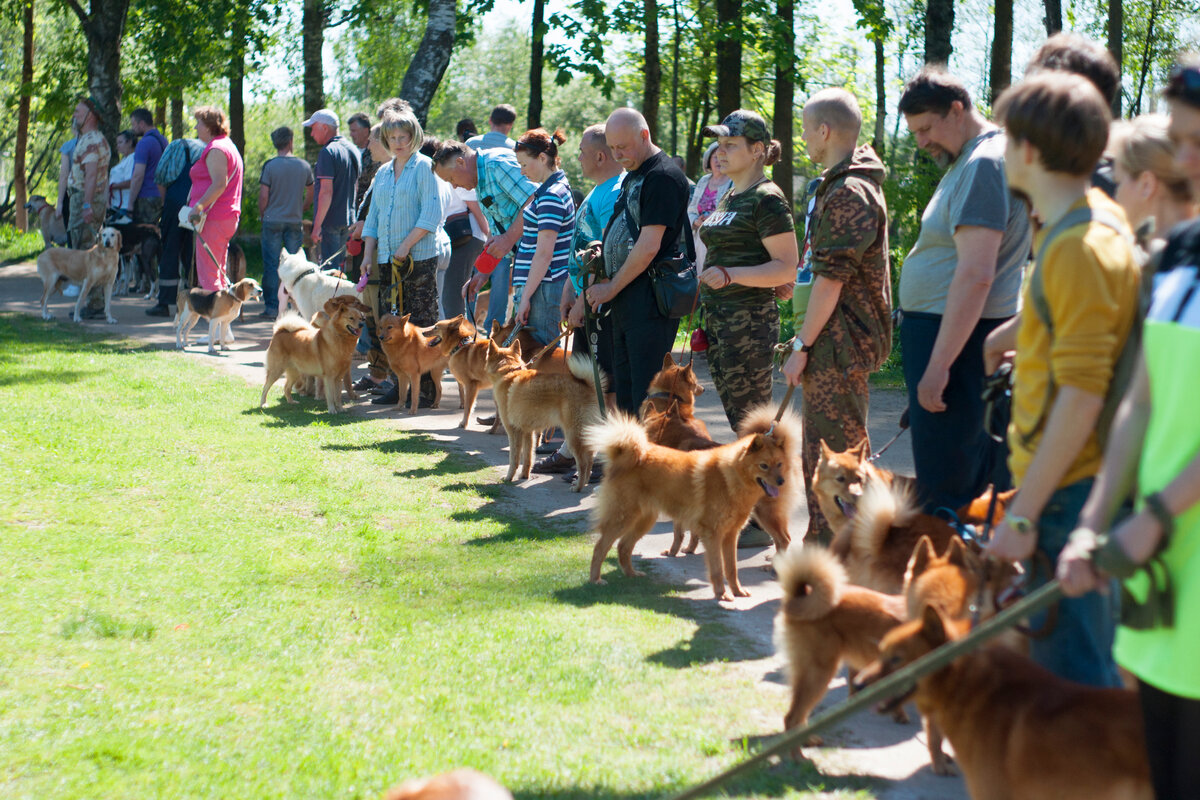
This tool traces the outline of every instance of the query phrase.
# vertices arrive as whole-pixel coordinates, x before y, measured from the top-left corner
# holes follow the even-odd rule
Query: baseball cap
[[[101,104],[95,96],[83,95],[79,95],[76,99],[76,103],[82,103],[87,106],[90,111],[98,117],[101,117]]]
[[[720,125],[710,125],[703,128],[702,135],[711,137],[730,136],[742,136],[751,141],[770,142],[771,138],[769,129],[763,117],[749,110],[739,109],[727,115]]]
[[[339,117],[331,110],[326,108],[314,112],[310,118],[303,123],[304,128],[310,127],[315,123],[322,123],[334,128],[337,128],[339,124]]]

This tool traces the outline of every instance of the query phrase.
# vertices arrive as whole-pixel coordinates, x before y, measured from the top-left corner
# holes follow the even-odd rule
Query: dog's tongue
[[[856,506],[846,503],[841,497],[835,497],[835,501],[839,509],[847,519],[854,517],[856,511]]]
[[[779,488],[771,483],[764,481],[760,479],[760,484],[768,496],[774,498],[779,496]]]

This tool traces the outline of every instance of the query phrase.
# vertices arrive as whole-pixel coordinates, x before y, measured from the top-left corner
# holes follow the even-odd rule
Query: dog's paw
[[[661,555],[669,557],[675,557],[678,555],[678,551],[674,549],[668,548],[668,549],[661,551]]]
[[[935,775],[950,777],[958,774],[957,769],[954,767],[952,759],[943,752],[940,758],[934,759],[931,768]]]
[[[818,735],[813,735],[805,739],[804,746],[815,747],[823,746],[824,742],[822,737]]]
[[[897,724],[910,724],[910,718],[907,712],[904,708],[899,708],[891,714],[893,719]]]

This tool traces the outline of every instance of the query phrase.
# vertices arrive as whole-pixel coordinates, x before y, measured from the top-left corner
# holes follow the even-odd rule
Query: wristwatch
[[[807,353],[811,351],[812,345],[806,344],[798,335],[793,338],[792,349],[794,352]]]
[[[1004,517],[1005,523],[1011,528],[1017,532],[1023,534],[1027,534],[1033,532],[1036,527],[1035,523],[1028,518],[1014,515],[1010,513],[1006,513]]]

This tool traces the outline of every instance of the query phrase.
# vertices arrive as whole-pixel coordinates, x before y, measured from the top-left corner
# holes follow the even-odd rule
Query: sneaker
[[[81,290],[81,286],[70,282],[63,290],[63,297],[78,297]]]
[[[535,450],[536,455],[543,456],[547,456],[558,452],[563,443],[562,438],[542,441],[544,442],[538,445]]]
[[[167,318],[171,316],[169,306],[160,303],[145,310],[146,316]]]
[[[275,320],[278,316],[278,309],[263,309],[265,310],[256,315],[256,318],[267,320]]]
[[[368,393],[378,395],[386,394],[395,390],[395,383],[389,380],[385,380],[378,383],[374,383],[367,390]]]
[[[356,391],[363,392],[363,391],[370,392],[381,384],[368,375],[364,375],[355,383],[354,383],[352,388]]]
[[[531,468],[531,472],[538,474],[561,474],[567,472],[573,471],[576,463],[574,458],[567,457],[556,451],[535,463]]]
[[[597,483],[603,478],[603,469],[599,461],[595,461],[592,466],[591,472],[589,478],[589,486]],[[562,476],[562,480],[567,483],[574,484],[578,476],[578,470],[573,469]]]
[[[772,537],[752,519],[746,525],[739,534],[737,545],[738,549],[757,548],[767,547],[774,543]]]
[[[399,393],[397,387],[393,384],[388,390],[371,400],[372,405],[396,405],[399,400]]]

